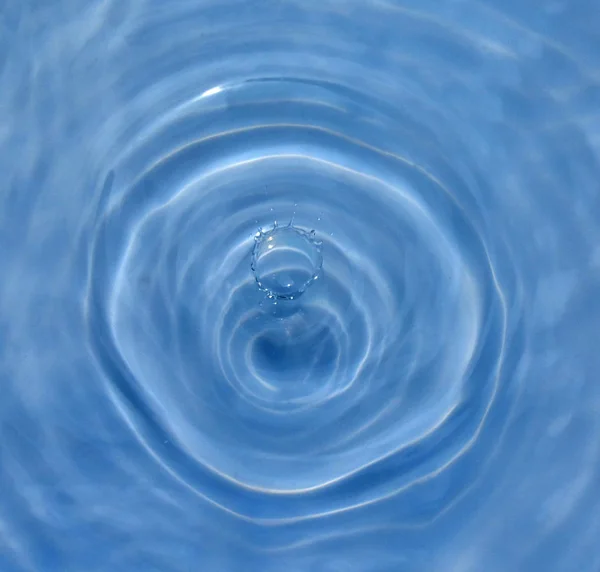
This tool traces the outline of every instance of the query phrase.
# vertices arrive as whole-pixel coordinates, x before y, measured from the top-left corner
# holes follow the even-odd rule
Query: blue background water
[[[390,572],[600,571],[600,354],[597,349],[600,318],[600,11],[592,0],[520,2],[483,1],[105,0],[0,0],[0,424],[0,569],[4,572],[386,571]],[[271,305],[252,281],[250,255],[255,231],[292,218],[323,240],[324,274],[294,306]]]

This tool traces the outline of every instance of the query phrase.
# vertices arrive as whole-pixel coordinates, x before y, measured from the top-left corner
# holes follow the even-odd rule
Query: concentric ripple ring
[[[227,88],[183,106],[182,117],[159,127],[187,139],[195,126],[195,140],[187,140],[150,166],[128,188],[118,188],[118,165],[109,208],[104,211],[92,260],[89,299],[91,328],[105,333],[92,339],[98,359],[114,381],[114,395],[144,445],[161,457],[161,462],[201,495],[246,518],[294,520],[364,505],[435,483],[467,455],[497,395],[505,333],[505,302],[474,215],[467,216],[443,182],[406,158],[383,150],[352,135],[364,118],[349,124],[345,135],[331,130],[328,120],[361,95],[335,91],[335,86],[308,85],[307,97],[296,102],[291,97],[302,83],[271,80],[260,82],[264,100],[252,100],[255,82]],[[311,228],[323,223],[324,277],[294,308],[279,309],[264,300],[247,269],[255,229],[291,217]],[[224,109],[238,106],[249,123],[234,130],[212,131]],[[286,115],[311,114],[313,124],[278,123],[276,118],[255,126],[253,116],[262,117],[287,105]],[[384,486],[364,486],[352,500],[343,491],[392,472]],[[246,499],[248,491],[263,495],[258,515]],[[337,104],[326,108],[308,98],[316,94]],[[224,200],[233,207],[227,220],[218,216]],[[355,218],[356,208],[367,209],[369,216]],[[162,445],[166,439],[173,445],[166,454]],[[273,89],[273,97],[264,97],[267,86]],[[451,502],[457,491],[450,491],[445,502]],[[289,152],[280,142],[290,140]],[[367,258],[377,248],[377,259]]]

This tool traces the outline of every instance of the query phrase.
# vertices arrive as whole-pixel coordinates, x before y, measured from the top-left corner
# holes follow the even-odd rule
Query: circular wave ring
[[[116,163],[111,194],[99,207],[88,294],[90,337],[99,362],[107,372],[119,407],[146,446],[172,474],[212,502],[245,518],[300,519],[361,506],[424,486],[438,487],[459,460],[466,459],[495,399],[505,336],[505,311],[503,297],[473,211],[466,212],[443,181],[404,155],[378,145],[379,128],[372,120],[388,110],[358,93],[310,82],[273,80],[223,87],[178,108]],[[301,227],[314,228],[323,244],[323,276],[292,306],[273,305],[257,287],[249,267],[255,231],[292,218]],[[435,509],[424,507],[420,518],[429,518],[458,494],[453,486],[436,493]],[[155,141],[170,141],[170,148],[157,150]],[[138,161],[150,155],[156,160],[142,168]]]

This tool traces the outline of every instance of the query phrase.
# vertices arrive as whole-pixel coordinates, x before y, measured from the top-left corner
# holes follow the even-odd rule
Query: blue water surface
[[[595,0],[63,0],[0,0],[0,572],[599,572],[600,563],[600,10]],[[301,296],[293,300],[270,298],[259,288],[250,264],[255,238],[276,228],[287,223],[322,243],[322,269],[310,285],[315,257],[308,253]]]

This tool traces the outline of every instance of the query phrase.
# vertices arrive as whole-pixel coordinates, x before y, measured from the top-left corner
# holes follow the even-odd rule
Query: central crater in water
[[[266,293],[269,298],[291,300],[298,298],[319,277],[322,267],[322,243],[315,239],[315,230],[307,231],[294,226],[290,223],[286,227],[279,227],[276,223],[271,229],[258,231],[256,235],[252,255],[251,267],[259,288]]]

